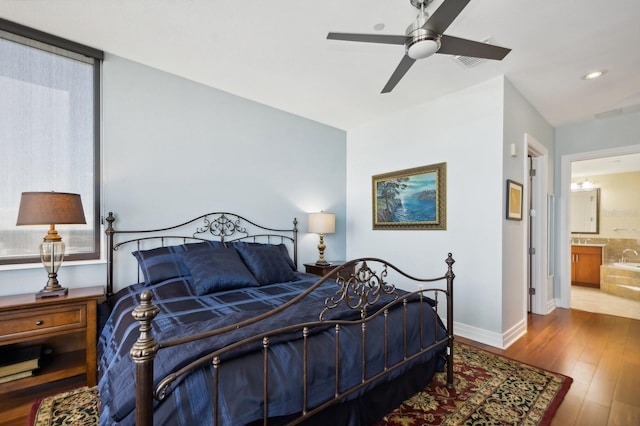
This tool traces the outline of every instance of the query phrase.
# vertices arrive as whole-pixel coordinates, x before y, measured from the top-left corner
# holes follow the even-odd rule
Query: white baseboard
[[[521,337],[526,334],[527,330],[527,322],[525,318],[505,332],[503,335],[503,349],[507,348],[517,340]]]
[[[499,333],[491,332],[487,330],[460,323],[454,322],[454,335],[456,335],[482,343],[499,348],[502,348],[502,337]]]
[[[462,337],[495,347],[501,349],[505,349],[526,333],[526,320],[524,320],[502,334],[493,332],[461,323],[454,322],[454,334]]]

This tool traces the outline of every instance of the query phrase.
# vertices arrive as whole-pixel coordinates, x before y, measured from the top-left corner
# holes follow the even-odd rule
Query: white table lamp
[[[318,213],[310,213],[308,216],[308,231],[311,233],[315,233],[319,234],[319,242],[318,246],[319,254],[319,258],[316,263],[316,265],[329,265],[324,256],[324,251],[326,247],[324,243],[324,234],[335,233],[335,214],[331,213],[320,212]]]

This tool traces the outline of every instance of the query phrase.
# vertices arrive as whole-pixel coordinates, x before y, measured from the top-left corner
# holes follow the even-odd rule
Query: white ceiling
[[[504,74],[554,127],[593,118],[595,114],[620,108],[635,109],[640,105],[640,0],[472,0],[445,33],[479,41],[491,36],[495,43],[514,49],[502,62],[487,61],[467,70],[447,55],[436,55],[416,63],[390,94],[381,95],[380,91],[404,54],[403,46],[325,40],[328,31],[374,33],[374,24],[385,23],[381,34],[402,34],[418,12],[407,0],[243,0],[0,0],[0,17],[91,46],[265,104],[336,127],[347,130],[388,113],[411,106]],[[602,67],[608,71],[602,78],[590,81],[581,80],[583,74]],[[443,1],[435,0],[427,10],[433,12]]]

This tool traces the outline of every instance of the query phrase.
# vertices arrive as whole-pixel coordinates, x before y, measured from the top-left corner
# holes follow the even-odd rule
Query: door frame
[[[549,158],[548,149],[529,134],[524,134],[525,151],[529,155],[523,156],[524,168],[528,176],[529,164],[528,156],[531,156],[536,173],[533,179],[533,190],[531,190],[527,176],[524,196],[528,199],[530,190],[532,203],[535,208],[535,213],[533,217],[528,210],[523,216],[526,221],[523,227],[524,239],[523,264],[528,265],[523,272],[523,282],[528,284],[529,268],[531,269],[531,286],[537,291],[531,300],[531,312],[537,314],[547,314],[555,308],[554,298],[549,299],[550,276],[548,272],[548,262],[549,242],[547,229],[548,225],[548,210],[547,206],[549,182],[548,174],[549,170]],[[529,226],[533,220],[533,232],[531,236],[531,246],[536,248],[536,253],[529,263]],[[529,300],[528,287],[524,293],[525,319]]]

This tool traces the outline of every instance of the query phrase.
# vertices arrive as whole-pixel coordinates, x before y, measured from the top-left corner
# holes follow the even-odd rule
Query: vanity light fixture
[[[587,178],[582,179],[584,180],[578,181],[573,181],[571,184],[571,189],[588,189],[595,188],[595,182],[592,181]]]

